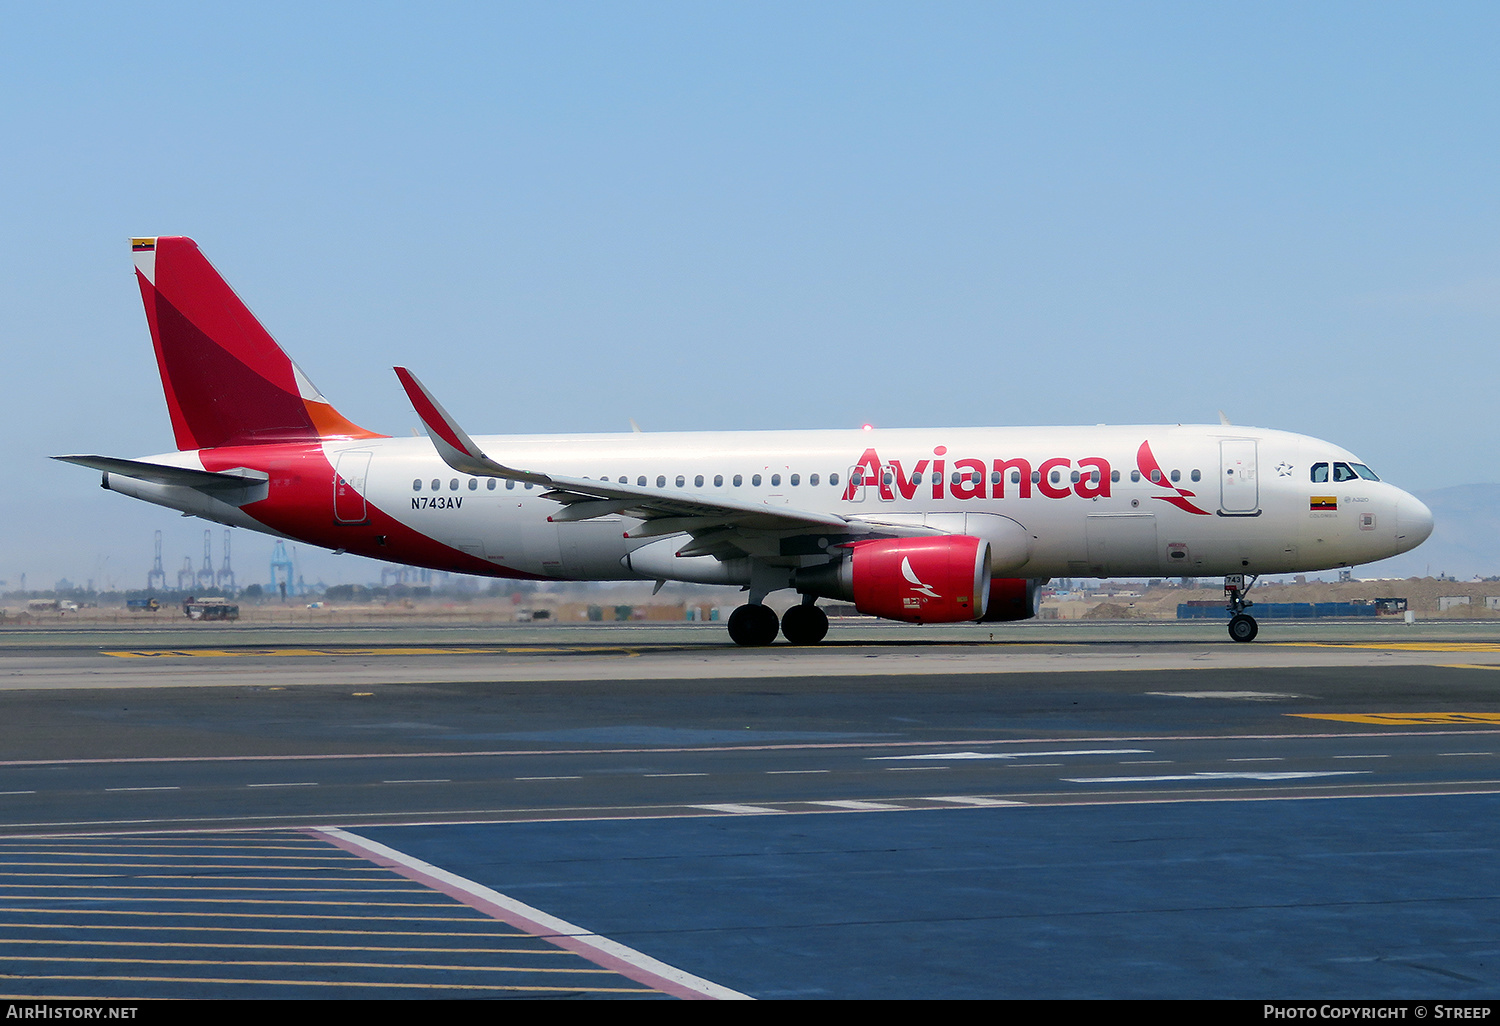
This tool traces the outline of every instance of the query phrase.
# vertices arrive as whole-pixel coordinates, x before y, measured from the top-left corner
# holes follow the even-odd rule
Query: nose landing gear
[[[1248,585],[1243,574],[1227,575],[1224,582],[1228,608],[1232,614],[1227,631],[1234,642],[1250,642],[1258,635],[1258,625],[1255,619],[1243,611],[1254,604],[1244,597],[1258,580],[1258,575],[1251,575]]]

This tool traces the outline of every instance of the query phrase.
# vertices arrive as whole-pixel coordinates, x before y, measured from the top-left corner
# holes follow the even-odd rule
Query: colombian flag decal
[[[156,242],[156,238],[147,238],[145,239],[132,239],[132,251],[154,251]]]
[[[1310,499],[1310,511],[1337,511],[1337,501],[1336,496],[1312,496]]]

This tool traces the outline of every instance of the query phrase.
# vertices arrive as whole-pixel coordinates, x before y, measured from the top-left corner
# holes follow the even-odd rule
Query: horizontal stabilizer
[[[224,472],[215,472],[95,455],[66,455],[53,457],[57,460],[120,476],[158,484],[185,487],[211,494],[233,491],[265,483],[269,476],[263,472],[247,469]]]

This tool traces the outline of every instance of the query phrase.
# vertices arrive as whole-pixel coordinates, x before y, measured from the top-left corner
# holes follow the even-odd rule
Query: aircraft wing
[[[765,548],[751,537],[818,532],[840,536],[936,534],[933,530],[874,525],[838,515],[677,491],[562,476],[507,466],[487,456],[408,369],[394,369],[444,462],[455,470],[475,476],[516,480],[546,487],[543,497],[562,503],[564,508],[550,518],[555,522],[572,522],[618,513],[644,522],[626,535],[635,539],[688,532],[695,539],[681,554],[735,556]]]

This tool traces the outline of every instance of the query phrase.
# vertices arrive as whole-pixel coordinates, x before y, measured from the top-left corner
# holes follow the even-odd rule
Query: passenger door
[[[1252,439],[1226,439],[1221,441],[1221,496],[1220,511],[1230,515],[1253,515],[1259,512],[1257,461],[1257,442]]]

